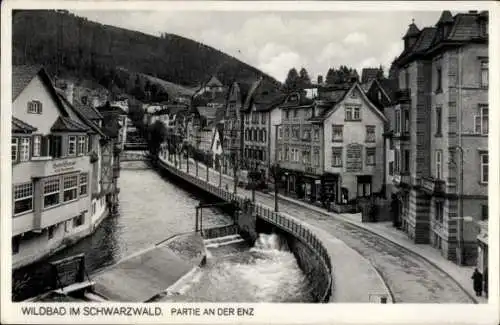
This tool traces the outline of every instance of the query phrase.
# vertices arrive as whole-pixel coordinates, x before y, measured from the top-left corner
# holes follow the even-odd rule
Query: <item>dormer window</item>
[[[30,101],[29,103],[28,101],[28,105],[27,109],[28,113],[33,114],[42,114],[42,103],[39,101]]]

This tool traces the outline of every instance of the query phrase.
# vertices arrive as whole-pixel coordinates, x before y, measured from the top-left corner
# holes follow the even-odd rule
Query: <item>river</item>
[[[185,190],[146,166],[144,162],[123,162],[119,183],[120,190],[118,215],[109,217],[104,220],[94,234],[82,240],[75,245],[52,256],[49,260],[55,260],[80,253],[85,253],[86,269],[90,276],[99,269],[113,264],[121,259],[178,233],[193,231],[195,220],[195,206],[203,199]],[[210,251],[207,266],[200,269],[200,273],[187,288],[186,301],[232,301],[249,302],[253,301],[272,302],[309,302],[310,298],[307,292],[307,282],[292,253],[285,249],[277,247],[267,240],[267,244],[257,243],[258,247],[250,248],[237,245]],[[203,226],[208,228],[230,224],[232,220],[230,216],[217,208],[203,210]],[[32,265],[15,272],[15,277],[21,274],[33,272],[37,265]]]

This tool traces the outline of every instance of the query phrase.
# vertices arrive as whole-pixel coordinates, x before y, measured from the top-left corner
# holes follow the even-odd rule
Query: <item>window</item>
[[[33,139],[33,156],[38,157],[41,155],[41,140],[42,140],[41,136],[34,136]]]
[[[283,160],[289,160],[290,157],[289,152],[289,148],[287,147],[285,147],[285,159]]]
[[[263,132],[263,142],[267,142],[267,131],[265,129],[261,132]]]
[[[293,127],[292,128],[292,137],[293,139],[297,139],[297,141],[300,137],[300,128],[299,126],[295,126]]]
[[[286,110],[285,115],[286,115],[286,119],[290,118],[289,117],[289,110]]]
[[[14,216],[22,213],[29,212],[33,210],[33,183],[23,183],[25,184],[14,185]]]
[[[342,142],[343,140],[343,125],[333,125],[332,128],[332,141],[335,142]]]
[[[343,148],[341,147],[332,147],[332,167],[342,167],[342,158]]]
[[[313,162],[314,166],[318,166],[320,165],[319,160],[320,160],[319,156],[320,158],[320,153],[319,149],[314,149],[313,158]]]
[[[436,87],[436,91],[437,93],[442,91],[442,69],[439,65],[436,69]]]
[[[21,238],[18,234],[17,236],[12,237],[12,254],[17,254],[19,252],[20,246]]]
[[[278,138],[281,139],[283,138],[283,130],[282,126],[279,126],[278,129]]]
[[[487,135],[489,127],[488,122],[488,120],[489,110],[488,105],[479,105],[477,113],[475,116],[475,133],[478,134]]]
[[[49,147],[50,151],[50,155],[54,158],[58,158],[62,157],[62,137],[60,136],[51,136],[50,141],[50,145]]]
[[[400,152],[399,150],[395,150],[394,153],[394,171],[395,173],[399,173],[400,171],[400,160],[401,162]]]
[[[30,138],[24,137],[22,139],[21,137],[20,152],[20,161],[28,161],[30,157]]]
[[[303,129],[303,140],[310,141],[311,139],[311,128],[309,127],[307,127]]]
[[[481,205],[481,220],[486,221],[484,220],[488,220],[488,205]]]
[[[444,208],[443,201],[436,201],[435,204],[435,217],[436,221],[440,222],[441,223],[443,222]]]
[[[12,137],[11,150],[11,155],[12,161],[13,163],[17,161],[18,157],[18,138]]]
[[[78,155],[82,155],[85,154],[85,136],[79,136],[78,139],[78,146],[77,153]]]
[[[54,225],[49,227],[48,228],[48,238],[49,240],[53,238],[54,237],[54,233],[55,227]]]
[[[405,150],[404,153],[404,172],[408,173],[410,169],[410,150]]]
[[[63,195],[64,196],[63,201],[66,202],[71,201],[77,199],[78,175],[67,175],[69,176],[64,176],[63,181],[64,192]]]
[[[285,129],[285,138],[288,138],[290,135],[290,131],[288,126],[286,126]]]
[[[365,141],[368,142],[375,142],[376,139],[375,134],[375,126],[366,126],[366,134]]]
[[[319,130],[320,129],[316,128],[314,130],[314,140],[317,141],[319,140]]]
[[[442,107],[438,106],[437,108],[436,106],[436,136],[441,136],[442,134]]]
[[[73,227],[77,227],[83,225],[84,223],[84,215],[82,214],[74,218],[73,219]]]
[[[28,102],[28,109],[27,107],[28,113],[33,114],[41,114],[42,112],[42,103],[38,101],[32,101]]]
[[[481,66],[481,87],[487,88],[488,86],[488,81],[489,75],[488,64],[489,64],[487,60],[482,60],[480,64]]]
[[[480,175],[480,179],[481,183],[488,183],[488,153],[481,153],[480,156],[480,162],[481,166]]]
[[[249,115],[245,115],[244,120],[246,125],[247,124],[248,124],[249,121],[248,116]]]
[[[79,195],[82,196],[88,194],[88,175],[87,173],[84,173],[80,174],[80,184],[79,182],[80,191]]]
[[[60,200],[60,181],[59,177],[55,177],[47,178],[44,183],[44,208],[46,208],[54,206],[59,204]]]
[[[346,106],[345,109],[345,120],[348,121],[357,121],[361,120],[360,111],[360,107],[358,106]]]
[[[435,155],[435,166],[436,170],[435,171],[435,175],[436,179],[442,179],[442,151],[440,150],[436,150]]]
[[[395,133],[401,133],[401,112],[400,110],[396,110],[395,113]]]
[[[392,161],[390,162],[389,163],[388,168],[388,172],[391,177],[394,173],[394,162]]]
[[[298,109],[294,109],[294,113],[293,116],[295,119],[298,115]]]
[[[407,110],[404,110],[404,132],[409,132],[410,124],[409,110],[405,109]]]
[[[265,113],[262,113],[261,118],[261,124],[265,124],[266,122],[266,117]]]
[[[278,148],[278,161],[282,161],[283,159],[282,160],[283,156],[283,153],[281,148]]]
[[[76,136],[69,136],[68,139],[68,155],[71,156],[75,156],[76,154]]]
[[[311,163],[310,156],[310,151],[308,150],[303,150],[302,153],[302,162],[305,164],[309,164]]]
[[[372,166],[376,164],[375,156],[376,152],[376,148],[366,148],[366,164],[370,166]]]

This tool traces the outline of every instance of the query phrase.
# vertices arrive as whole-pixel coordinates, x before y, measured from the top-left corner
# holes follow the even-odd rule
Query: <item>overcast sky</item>
[[[73,11],[77,15],[86,17],[90,20],[156,35],[162,32],[177,34],[214,47],[256,67],[283,82],[289,69],[305,67],[314,81],[318,74],[325,75],[329,67],[343,65],[351,66],[359,70],[364,67],[376,67],[381,63],[387,70],[393,58],[401,52],[403,45],[402,38],[413,18],[419,28],[426,26],[434,26],[440,15],[441,11],[413,12],[334,12],[271,12],[183,11]]]

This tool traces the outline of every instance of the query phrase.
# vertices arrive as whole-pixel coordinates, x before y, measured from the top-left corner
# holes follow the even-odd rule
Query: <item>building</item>
[[[241,111],[253,83],[245,82],[233,82],[229,88],[228,91],[223,120],[223,151],[224,155],[223,164],[223,172],[227,174],[233,174],[234,170],[238,169],[243,159],[244,135],[243,137],[244,123]]]
[[[384,155],[383,132],[387,120],[384,115],[368,98],[358,83],[350,85],[333,85],[320,91],[316,100],[307,97],[305,93],[297,93],[289,96],[282,106],[282,123],[278,136],[278,158],[286,176],[286,191],[294,193],[299,197],[304,197],[314,202],[328,198],[339,205],[363,197],[368,197],[383,190],[384,179],[383,175]]]
[[[410,24],[404,38],[404,50],[393,63],[399,79],[399,88],[394,115],[393,137],[395,152],[394,177],[395,193],[400,198],[402,228],[415,243],[429,244],[439,250],[443,256],[460,264],[474,264],[477,256],[477,228],[472,220],[487,219],[488,201],[488,13],[473,11],[453,15],[448,11],[444,11],[435,26],[419,29],[414,23]]]
[[[13,267],[17,268],[31,263],[62,248],[92,232],[96,223],[102,220],[105,209],[101,209],[97,212],[92,210],[93,190],[99,177],[94,170],[95,166],[92,160],[92,154],[96,139],[100,140],[102,135],[97,126],[86,120],[56,91],[50,78],[43,68],[30,66],[13,66],[12,143],[11,147],[13,200],[12,241]]]
[[[274,156],[276,126],[280,124],[281,113],[277,107],[284,101],[284,96],[279,90],[274,83],[269,82],[261,78],[252,85],[242,110],[244,122],[244,143],[243,160],[240,168],[247,170],[255,170],[261,173],[263,179],[269,178],[269,171],[272,163],[274,163]]]

